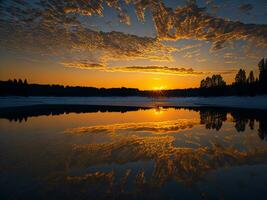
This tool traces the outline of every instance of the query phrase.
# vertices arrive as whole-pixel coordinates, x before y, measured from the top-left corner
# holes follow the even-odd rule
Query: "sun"
[[[153,90],[156,91],[160,91],[165,89],[165,87],[161,86],[157,87],[154,87]]]

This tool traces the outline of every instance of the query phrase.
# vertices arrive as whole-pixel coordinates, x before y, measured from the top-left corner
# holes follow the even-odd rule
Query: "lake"
[[[0,199],[137,199],[262,199],[266,199],[267,171],[267,119],[265,110],[228,108],[194,107],[189,108],[175,107],[143,107],[72,105],[34,105],[25,107],[5,109],[0,112]]]

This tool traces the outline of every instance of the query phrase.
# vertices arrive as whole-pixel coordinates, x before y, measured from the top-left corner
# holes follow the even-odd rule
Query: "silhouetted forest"
[[[204,96],[249,96],[267,94],[267,59],[263,59],[258,63],[259,73],[259,77],[255,78],[253,71],[246,75],[246,71],[243,69],[239,70],[235,77],[235,82],[229,85],[228,86],[221,75],[213,75],[202,80],[199,88],[180,89],[155,91],[149,90],[144,91],[134,88],[108,88],[110,89],[102,88],[73,86],[54,85],[34,84],[29,84],[26,79],[24,81],[15,79],[6,81],[0,81],[0,96],[147,96],[181,97]]]
[[[226,83],[221,75],[213,75],[212,77],[208,77],[205,79],[201,80],[199,91],[201,96],[223,96],[244,95],[248,95],[252,96],[260,94],[267,94],[267,59],[263,58],[258,64],[259,72],[259,76],[257,79],[254,75],[254,72],[252,71],[251,70],[247,77],[246,72],[244,69],[240,69],[237,73],[235,77],[235,82],[230,85],[226,85]]]
[[[108,89],[104,88],[86,87],[74,86],[52,85],[33,84],[29,84],[28,85],[27,80],[22,81],[21,79],[18,80],[14,79],[16,80],[0,81],[0,95],[5,96],[9,95],[24,96],[138,96],[140,91],[138,89],[130,88],[110,88]]]

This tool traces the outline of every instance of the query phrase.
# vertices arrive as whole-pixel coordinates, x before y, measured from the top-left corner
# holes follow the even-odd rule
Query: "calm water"
[[[147,109],[116,107],[103,107],[77,106],[71,108],[67,106],[59,107],[42,107],[38,106],[17,110],[10,110],[0,113],[0,199],[167,199],[266,199],[267,171],[267,119],[265,111],[228,109],[214,109],[202,108],[190,109],[161,108]]]

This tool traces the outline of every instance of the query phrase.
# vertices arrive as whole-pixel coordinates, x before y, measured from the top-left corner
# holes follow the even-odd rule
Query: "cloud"
[[[84,61],[77,61],[75,62],[62,62],[61,64],[66,67],[82,69],[89,70],[97,71],[112,72],[125,72],[132,73],[136,72],[140,73],[161,74],[171,75],[184,76],[188,75],[199,76],[203,75],[220,74],[224,75],[229,74],[234,74],[238,71],[234,69],[222,70],[217,70],[209,71],[207,70],[197,71],[192,68],[177,67],[159,66],[118,66],[110,67],[104,64],[88,63]],[[204,62],[207,60],[203,59],[199,59],[198,62]],[[231,64],[229,63],[225,62],[227,63],[225,64]]]
[[[1,47],[13,50],[19,50],[23,52],[37,52],[43,55],[52,55],[63,59],[72,57],[82,59],[86,58],[89,62],[101,65],[113,60],[123,60],[144,59],[162,61],[173,61],[171,54],[176,49],[162,44],[158,38],[144,37],[114,31],[110,32],[105,32],[93,30],[80,21],[80,16],[103,15],[103,5],[104,1],[109,6],[115,8],[119,13],[120,21],[130,25],[130,19],[127,15],[126,11],[121,7],[120,1],[113,0],[99,1],[91,1],[87,2],[72,0],[74,1],[43,1],[37,6],[33,3],[31,4],[26,1],[19,1],[9,0],[12,4],[6,4],[0,7],[0,41]]]
[[[155,73],[163,74],[180,75],[200,75],[204,73],[200,71],[196,71],[191,68],[176,67],[158,66],[144,66],[146,67],[140,66],[132,66],[128,67],[120,67],[116,68],[120,71],[129,72],[138,72]]]
[[[188,2],[185,6],[174,9],[166,7],[162,0],[127,0],[123,1],[117,0],[106,0],[92,1],[66,0],[56,1],[52,0],[31,2],[24,0],[19,1],[13,0],[8,0],[9,3],[2,4],[0,7],[0,42],[1,48],[6,48],[14,50],[28,51],[33,53],[38,52],[43,55],[52,55],[65,60],[82,60],[86,59],[91,67],[100,68],[108,65],[109,61],[118,60],[126,60],[143,59],[161,61],[173,61],[172,53],[176,51],[176,48],[163,44],[162,41],[171,40],[190,39],[211,42],[211,52],[224,48],[227,44],[237,40],[243,40],[251,42],[257,46],[267,47],[267,26],[258,24],[246,24],[241,22],[228,20],[213,16],[207,13],[206,8],[201,8],[197,6],[196,1],[192,0]],[[92,30],[89,25],[83,22],[84,17],[96,15],[104,16],[104,5],[113,8],[117,11],[120,22],[130,25],[131,21],[126,9],[125,4],[129,4],[133,6],[138,19],[144,22],[146,11],[150,11],[154,22],[157,34],[156,37],[143,37],[114,31],[110,32],[105,32]],[[199,56],[200,54],[196,52],[195,54],[188,53],[184,56],[190,58]],[[244,4],[241,9],[246,10],[252,9],[250,5]],[[159,71],[170,72],[176,72],[176,70],[163,68]],[[131,68],[121,68],[122,71],[129,71],[134,70]],[[207,5],[213,5],[214,1],[207,1]],[[141,71],[147,71],[148,69],[138,69]],[[149,70],[150,71],[158,71],[157,69]],[[179,49],[180,52],[187,49]]]
[[[228,64],[238,64],[238,62],[236,61],[226,61],[223,63]]]
[[[183,47],[177,49],[176,52],[180,53],[181,52],[182,52],[196,48],[201,47],[204,45],[200,43],[198,44],[190,45],[186,45]]]
[[[251,4],[243,4],[239,6],[239,10],[244,13],[249,14],[251,13],[249,12],[253,9],[253,5]]]
[[[197,58],[197,62],[206,62],[207,60],[208,59],[202,58]]]
[[[106,69],[106,65],[97,63],[93,63],[77,62],[72,62],[66,63],[68,62],[61,62],[63,63],[60,63],[66,67],[71,67],[83,69],[87,69],[100,70],[104,70]]]
[[[186,52],[186,54],[182,57],[187,58],[191,58],[189,59],[194,58],[200,56],[200,49],[196,49],[196,50]]]
[[[228,53],[230,52],[224,54],[224,58],[228,59],[232,59],[236,57],[235,56],[233,53]]]
[[[102,62],[106,62],[110,60],[117,60],[121,59],[125,60],[140,59],[145,59],[163,61],[171,61],[172,59],[171,52],[175,51],[175,48],[161,44],[161,42],[156,38],[145,37],[141,37],[134,35],[129,34],[125,34],[121,32],[99,32],[88,30],[82,30],[79,32],[77,32],[75,48],[76,50],[83,51],[86,55],[86,52],[98,50],[98,54],[99,60],[102,60]]]
[[[130,18],[127,14],[126,10],[124,10],[122,5],[120,1],[118,0],[109,0],[87,1],[83,1],[76,0],[72,1],[65,1],[66,4],[62,4],[60,5],[64,8],[64,12],[67,14],[78,14],[82,16],[91,16],[94,14],[100,15],[103,16],[103,3],[105,2],[108,7],[111,7],[116,9],[119,14],[118,15],[120,22],[130,25],[131,23]]]
[[[236,21],[227,20],[222,18],[212,16],[207,13],[205,8],[199,8],[195,2],[196,1],[191,1],[184,7],[178,7],[174,10],[165,6],[162,1],[151,0],[151,1],[142,0],[137,2],[133,2],[136,8],[138,17],[142,19],[145,10],[147,9],[151,10],[153,18],[159,38],[162,40],[170,40],[191,39],[209,41],[213,44],[211,48],[212,51],[224,48],[227,43],[237,40],[243,40],[255,43],[260,46],[267,47],[267,25],[247,24]]]
[[[66,67],[70,67],[83,69],[100,71],[111,72],[136,72],[145,73],[158,74],[179,75],[201,75],[207,72],[197,71],[196,71],[191,68],[178,67],[158,66],[129,66],[107,67],[109,66],[94,63],[76,62],[62,62],[61,64],[65,66]]]

